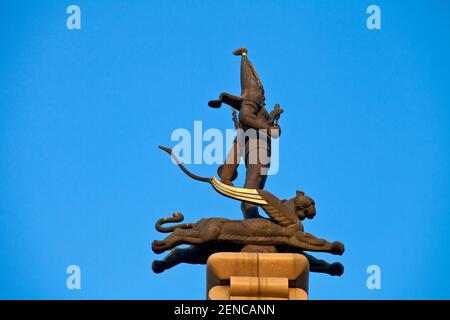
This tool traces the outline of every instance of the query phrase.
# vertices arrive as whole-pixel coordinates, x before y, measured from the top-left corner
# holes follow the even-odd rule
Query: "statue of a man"
[[[245,188],[254,189],[263,189],[264,187],[270,165],[271,147],[271,138],[278,138],[280,133],[280,127],[276,123],[280,115],[283,111],[278,104],[274,106],[274,110],[270,113],[265,109],[265,100],[264,89],[259,77],[253,65],[249,60],[247,56],[247,49],[242,48],[233,52],[233,54],[242,56],[241,63],[240,77],[241,83],[241,96],[235,96],[228,93],[222,93],[218,100],[212,100],[208,103],[210,107],[219,108],[222,102],[227,104],[239,111],[239,116],[237,125],[238,133],[233,146],[228,154],[224,165],[219,168],[219,175],[223,183],[232,185],[232,182],[237,175],[237,167],[242,154],[245,160],[246,170]],[[244,218],[259,218],[258,206],[243,201],[242,208]]]

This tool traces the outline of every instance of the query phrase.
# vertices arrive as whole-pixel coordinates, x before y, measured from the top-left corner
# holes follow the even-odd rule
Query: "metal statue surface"
[[[337,241],[331,242],[316,237],[304,231],[302,220],[314,218],[316,214],[315,201],[301,191],[297,191],[292,199],[280,199],[270,192],[264,189],[268,169],[270,165],[271,140],[280,138],[280,128],[278,121],[283,111],[277,103],[270,113],[265,109],[265,94],[263,86],[254,66],[247,57],[248,50],[242,48],[232,52],[241,57],[241,94],[237,96],[227,93],[221,93],[218,99],[209,101],[208,105],[213,108],[220,108],[223,102],[233,108],[233,116],[238,134],[224,164],[218,168],[218,178],[214,177],[210,178],[198,176],[186,169],[168,147],[159,147],[171,155],[182,171],[193,179],[210,184],[215,191],[224,196],[241,202],[244,220],[231,220],[224,218],[205,218],[193,223],[181,223],[185,218],[180,212],[175,212],[172,217],[159,219],[156,223],[156,230],[162,233],[171,233],[165,239],[152,241],[152,249],[157,255],[169,250],[171,252],[162,260],[155,260],[152,265],[153,272],[160,273],[181,263],[205,264],[210,255],[217,252],[249,252],[296,253],[304,255],[310,263],[310,271],[339,276],[343,274],[344,266],[337,262],[332,264],[309,255],[304,251],[323,252],[338,255],[344,254],[344,245]],[[241,156],[244,158],[246,173],[244,187],[233,186]],[[259,214],[259,208],[269,217],[265,218]],[[163,226],[168,223],[180,223],[172,226]],[[186,248],[179,248],[180,245],[191,245]],[[239,116],[235,116],[238,110]]]

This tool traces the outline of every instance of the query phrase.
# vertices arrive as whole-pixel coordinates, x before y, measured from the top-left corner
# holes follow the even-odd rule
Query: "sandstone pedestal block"
[[[306,258],[300,254],[280,253],[241,253],[217,253],[210,256],[207,262],[207,298],[213,300],[236,300],[243,299],[250,300],[254,299],[261,300],[307,300],[309,273],[309,264]]]

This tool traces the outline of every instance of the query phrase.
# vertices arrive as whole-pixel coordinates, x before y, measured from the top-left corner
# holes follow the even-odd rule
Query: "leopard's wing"
[[[266,205],[261,205],[262,208],[271,219],[278,224],[285,227],[291,225],[299,223],[299,219],[293,207],[288,206],[286,202],[282,201],[275,196],[271,193],[267,191],[263,190],[258,190],[258,192],[261,196],[268,204]]]
[[[259,205],[267,205],[269,204],[260,194],[257,189],[250,189],[231,186],[225,184],[220,181],[214,176],[211,180],[211,184],[216,191],[225,196],[233,199],[238,200],[244,201],[252,203]]]
[[[267,191],[259,189],[252,189],[230,186],[221,182],[217,178],[213,177],[211,180],[211,184],[216,191],[225,196],[233,199],[247,202],[259,205],[268,214],[272,221],[282,226],[286,226],[298,223],[298,219],[294,212],[291,210],[281,201],[271,193]]]

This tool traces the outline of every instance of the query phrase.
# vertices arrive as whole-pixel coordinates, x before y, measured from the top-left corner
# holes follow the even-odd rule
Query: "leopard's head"
[[[304,220],[305,218],[312,219],[316,215],[315,202],[313,199],[306,195],[301,191],[297,191],[296,194],[295,198],[293,200],[295,207],[296,213],[300,220]]]

